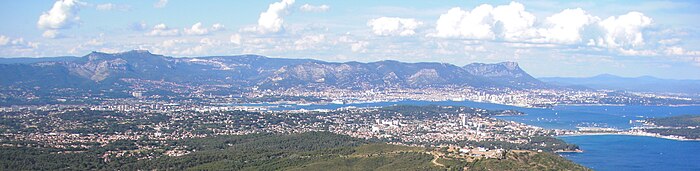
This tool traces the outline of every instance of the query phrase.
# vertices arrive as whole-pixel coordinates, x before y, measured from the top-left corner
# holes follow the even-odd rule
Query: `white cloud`
[[[201,39],[200,40],[200,44],[209,46],[220,45],[222,42],[218,40],[214,39],[207,38],[203,38]]]
[[[2,35],[0,35],[0,46],[4,46],[8,44],[9,44],[10,40],[10,38],[6,36]]]
[[[168,2],[168,0],[159,0],[155,3],[154,3],[153,7],[156,8],[162,8],[166,6]]]
[[[630,49],[618,48],[619,49],[615,49],[622,55],[633,56],[652,56],[657,55],[659,54],[651,50],[644,49],[638,50],[634,49]]]
[[[240,34],[233,34],[232,36],[231,34],[230,41],[230,42],[237,45],[241,45],[241,39],[242,39]]]
[[[512,2],[506,5],[492,6],[488,4],[483,4],[471,10],[463,10],[458,7],[453,8],[440,16],[436,23],[435,31],[427,35],[429,37],[456,38],[486,40],[498,40],[513,43],[542,43],[547,46],[571,45],[603,47],[623,55],[657,55],[658,53],[645,48],[644,30],[652,25],[652,19],[639,12],[630,12],[624,15],[607,17],[604,21],[580,8],[567,9],[547,17],[539,22],[534,15],[525,10],[525,6],[517,2]],[[668,40],[657,40],[659,44],[672,44],[678,41],[670,39]]]
[[[189,28],[184,28],[184,33],[188,35],[205,35],[211,33],[209,32],[214,32],[224,30],[225,28],[225,26],[224,25],[219,23],[213,24],[211,28],[209,28],[203,27],[202,23],[201,22],[197,22],[199,23],[196,23]]]
[[[152,36],[175,36],[180,35],[180,32],[176,29],[172,29],[168,28],[165,24],[161,23],[162,24],[155,25],[152,30],[148,33],[145,35]]]
[[[209,33],[208,29],[202,27],[202,23],[201,22],[197,22],[199,23],[195,23],[191,28],[185,28],[183,32],[189,35],[204,35]]]
[[[4,35],[0,35],[0,46],[8,46],[18,48],[30,48],[30,49],[39,47],[38,46],[38,44],[33,42],[28,42],[23,39],[25,38],[16,38],[14,39],[10,37]]]
[[[644,45],[644,40],[642,32],[643,30],[651,25],[653,21],[652,19],[639,12],[630,12],[626,14],[618,16],[612,16],[598,23],[604,32],[603,36],[596,41],[597,45],[610,48],[629,48],[638,47]]]
[[[224,25],[219,23],[216,23],[212,25],[211,30],[212,31],[218,31],[225,30],[225,26]]]
[[[107,3],[105,4],[98,4],[96,7],[97,10],[108,11],[113,9],[117,6],[111,3]]]
[[[283,29],[283,25],[284,21],[283,16],[287,11],[287,9],[296,1],[292,0],[283,0],[280,2],[276,2],[269,5],[268,10],[260,14],[258,21],[258,25],[256,30],[261,33],[275,33],[279,32]]]
[[[37,22],[38,28],[45,30],[42,36],[49,38],[54,38],[58,37],[58,29],[66,29],[70,28],[78,23],[80,19],[77,15],[79,8],[83,3],[76,0],[60,0],[55,2],[52,8],[48,11],[43,13],[39,18]]]
[[[544,28],[538,29],[538,34],[542,36],[536,42],[547,42],[556,43],[571,44],[581,42],[582,38],[581,32],[583,31],[585,26],[592,24],[600,20],[598,17],[593,16],[589,14],[585,11],[580,8],[574,9],[566,9],[559,13],[553,15],[546,18]]]
[[[161,43],[160,46],[164,48],[169,48],[176,47],[176,45],[181,44],[188,43],[188,41],[184,39],[173,39],[169,40],[166,40]]]
[[[659,44],[665,45],[669,45],[676,44],[682,40],[678,38],[671,38],[669,39],[663,39],[658,41]]]
[[[316,6],[308,4],[305,4],[298,8],[302,11],[309,12],[324,12],[328,10],[329,10],[330,7],[327,5],[322,5]]]
[[[297,50],[303,50],[312,48],[316,45],[323,42],[325,39],[325,35],[321,34],[319,35],[311,35],[305,36],[300,39],[295,41],[294,43],[296,51]]]
[[[369,42],[365,41],[359,41],[351,44],[351,48],[352,52],[356,52],[365,53],[367,51],[367,47],[369,44]]]
[[[669,55],[686,56],[700,56],[700,51],[688,51],[681,47],[675,46],[671,46],[673,47],[667,47],[665,51],[666,54]]]
[[[371,27],[374,34],[378,35],[387,36],[393,35],[406,36],[415,35],[415,29],[423,23],[411,18],[380,17],[372,20],[368,21],[367,25]]]
[[[527,40],[531,38],[536,36],[533,27],[535,20],[535,16],[525,10],[525,8],[523,4],[516,2],[512,2],[507,5],[503,5],[495,7],[491,13],[494,21],[494,25],[502,27],[500,32],[503,39],[510,41],[520,41]]]
[[[484,4],[475,8],[471,11],[465,11],[458,7],[452,8],[446,13],[441,15],[437,21],[436,26],[436,33],[431,36],[437,37],[454,37],[472,39],[494,39],[494,34],[492,30],[492,24],[490,14],[493,9],[492,5]]]
[[[430,35],[437,37],[451,37],[473,39],[482,39],[491,40],[498,37],[508,41],[519,41],[528,40],[536,36],[536,31],[533,27],[536,17],[530,13],[526,11],[524,5],[516,2],[512,2],[509,4],[494,7],[488,4],[483,4],[470,11],[465,11],[458,7],[450,9],[447,13],[441,15],[436,24],[436,33]]]
[[[116,10],[126,11],[130,9],[130,6],[126,5],[119,5],[111,3],[106,3],[104,4],[99,4],[95,6],[96,9],[101,11],[105,11]]]
[[[48,38],[52,38],[51,39],[60,37],[60,33],[56,30],[47,30],[42,33],[42,37]]]

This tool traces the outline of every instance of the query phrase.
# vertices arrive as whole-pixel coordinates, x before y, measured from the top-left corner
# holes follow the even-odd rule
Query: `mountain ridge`
[[[447,63],[429,62],[410,63],[391,60],[371,62],[329,62],[311,59],[272,58],[259,55],[250,55],[189,57],[172,57],[150,53],[144,50],[133,50],[117,53],[93,52],[73,60],[42,61],[31,63],[0,64],[0,74],[5,75],[20,73],[18,76],[0,81],[0,85],[34,87],[65,87],[74,88],[79,85],[98,87],[109,87],[124,84],[123,79],[159,80],[171,82],[196,85],[211,84],[229,84],[242,87],[259,86],[269,88],[304,86],[331,86],[345,88],[410,87],[457,86],[525,88],[536,88],[550,86],[529,75],[514,62],[505,62],[493,64],[478,63],[466,65],[462,67]],[[54,80],[50,82],[41,80],[48,77]]]
[[[537,78],[545,82],[561,86],[580,86],[597,89],[604,89],[621,90],[643,92],[668,93],[679,93],[700,94],[700,80],[678,79],[671,79],[659,78],[651,76],[625,77],[609,74],[602,74],[590,77],[545,77]]]

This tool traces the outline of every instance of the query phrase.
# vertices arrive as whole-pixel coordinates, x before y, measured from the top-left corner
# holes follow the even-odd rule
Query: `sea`
[[[642,120],[648,118],[664,117],[691,114],[700,116],[700,106],[595,106],[569,105],[557,106],[551,109],[527,108],[499,104],[465,101],[422,101],[407,100],[392,102],[379,102],[348,104],[316,104],[308,105],[286,104],[243,104],[245,105],[270,106],[272,110],[295,110],[336,109],[346,107],[378,107],[396,105],[443,105],[464,106],[494,110],[510,109],[525,112],[524,116],[500,116],[497,118],[524,123],[550,129],[577,129],[577,127],[603,127],[621,129],[626,129],[636,126],[634,120]],[[595,170],[700,170],[700,141],[681,141],[652,137],[621,135],[588,135],[584,136],[568,136],[558,137],[567,142],[578,145],[585,152],[579,153],[560,153],[560,155],[580,164]]]

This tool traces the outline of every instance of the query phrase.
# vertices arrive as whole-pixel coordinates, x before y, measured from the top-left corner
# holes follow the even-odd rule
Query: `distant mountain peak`
[[[504,62],[502,62],[497,64],[502,65],[506,67],[506,69],[511,70],[511,71],[514,70],[520,69],[518,64],[517,62],[508,61]]]
[[[115,53],[117,54],[144,54],[153,55],[150,51],[146,50],[132,50],[123,52]]]
[[[468,64],[463,67],[466,71],[473,75],[489,78],[497,81],[504,82],[509,84],[513,84],[522,85],[528,87],[536,87],[546,85],[536,79],[520,68],[517,62],[507,61],[509,62],[502,62],[493,64],[477,63]]]
[[[621,78],[621,77],[616,75],[605,73],[604,74],[600,74],[595,76],[592,77],[594,78]]]
[[[529,75],[519,67],[518,63],[514,62],[503,62],[499,63],[492,64],[478,63],[474,63],[466,65],[463,68],[467,69],[468,72],[474,75],[478,75],[490,77],[499,76],[506,76],[519,77]]]
[[[85,56],[91,56],[108,55],[118,56],[123,55],[151,55],[155,56],[155,54],[152,54],[150,51],[146,50],[128,50],[130,51],[125,51],[121,52],[111,53],[97,51],[93,51],[89,54]]]
[[[131,59],[149,57],[153,57],[157,56],[162,57],[162,55],[158,55],[154,54],[147,50],[131,50],[129,51],[120,52],[114,53],[110,53],[94,51],[89,54],[85,56],[89,61],[102,60],[110,60],[118,58],[127,59]]]

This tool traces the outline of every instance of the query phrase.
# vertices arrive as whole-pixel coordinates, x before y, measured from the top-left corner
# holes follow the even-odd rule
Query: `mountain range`
[[[572,77],[554,77],[538,78],[541,80],[548,83],[561,86],[580,87],[585,87],[597,89],[624,90],[629,91],[644,92],[667,93],[677,93],[696,94],[700,94],[700,80],[688,80],[666,79],[658,78],[650,76],[632,77],[624,77],[607,74],[596,75],[598,76],[580,78]]]
[[[463,66],[441,63],[424,62],[420,63],[408,63],[390,60],[366,63],[356,62],[328,62],[310,59],[271,58],[255,55],[191,57],[171,57],[153,54],[143,50],[134,50],[120,53],[111,53],[93,52],[82,57],[66,57],[33,59],[27,58],[8,58],[0,59],[0,75],[4,76],[0,81],[0,85],[7,87],[17,87],[106,89],[129,85],[124,80],[129,79],[162,81],[188,85],[226,84],[241,87],[281,88],[299,86],[332,86],[340,88],[353,88],[358,89],[389,87],[423,87],[456,86],[524,88],[538,88],[550,86],[524,72],[515,62],[505,62],[493,64],[475,63]]]

